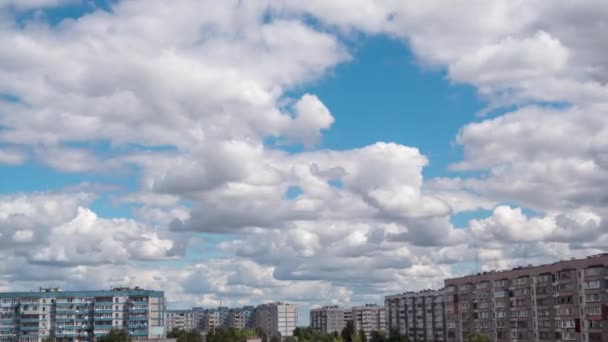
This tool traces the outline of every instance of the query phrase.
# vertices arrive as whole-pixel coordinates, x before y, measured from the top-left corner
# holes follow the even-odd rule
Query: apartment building
[[[233,308],[229,310],[227,319],[226,324],[227,327],[240,329],[245,328],[253,328],[253,313],[255,308],[252,306],[245,306],[241,308]]]
[[[371,334],[374,330],[385,334],[386,330],[385,307],[374,304],[368,304],[361,306],[353,307],[351,311],[354,326],[357,332],[363,330],[369,339],[371,338]]]
[[[447,323],[447,340],[464,342],[471,333],[480,333],[490,337],[492,341],[577,341],[591,342],[608,341],[608,303],[607,299],[608,263],[608,253],[580,259],[576,259],[537,266],[518,267],[508,271],[492,271],[464,277],[445,280]]]
[[[203,323],[205,311],[206,310],[202,307],[193,307],[192,309],[194,316],[194,320],[196,323],[195,329],[198,331],[203,331]]]
[[[205,332],[207,332],[215,328],[220,327],[221,327],[220,313],[217,311],[206,310],[203,316],[203,325],[202,323],[203,329],[201,329]]]
[[[165,305],[164,292],[145,290],[138,288],[116,288],[105,291],[61,291],[57,288],[42,289],[38,292],[18,292],[0,293],[0,342],[39,342],[47,338],[65,341],[92,341],[97,337],[105,335],[113,328],[124,330],[134,339],[142,339],[161,338],[165,336]]]
[[[186,330],[198,330],[199,323],[197,320],[199,316],[193,309],[187,310],[166,310],[166,317],[167,333],[176,328]]]
[[[446,328],[445,294],[442,288],[441,290],[426,290],[418,292],[409,292],[387,296],[385,298],[386,320],[388,333],[397,333],[401,336],[407,336],[410,342],[434,342],[446,341],[446,337],[447,333]]]
[[[325,333],[341,332],[346,325],[347,320],[352,320],[352,313],[351,309],[346,309],[339,306],[324,306],[324,307],[310,310],[310,326],[316,330]]]
[[[293,336],[293,330],[298,326],[298,309],[297,305],[280,302],[275,302],[259,305],[257,306],[254,312],[254,327],[262,329],[268,336],[279,335],[283,337],[289,336]]]

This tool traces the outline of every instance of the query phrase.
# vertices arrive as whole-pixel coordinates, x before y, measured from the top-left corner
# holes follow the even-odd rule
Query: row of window
[[[556,274],[545,274],[533,277],[534,281],[537,283],[551,282],[556,280],[571,279],[572,277],[572,270],[560,271]],[[494,287],[504,287],[508,285],[523,285],[528,284],[530,277],[526,276],[509,280],[505,279],[497,280],[492,283]],[[472,284],[462,284],[458,286],[458,291],[468,291],[473,288],[477,290],[489,288],[491,281],[486,281],[475,284],[472,288]],[[586,277],[602,275],[606,272],[604,267],[593,267],[583,270],[583,273]],[[447,292],[453,292],[455,288],[451,286],[446,289]]]

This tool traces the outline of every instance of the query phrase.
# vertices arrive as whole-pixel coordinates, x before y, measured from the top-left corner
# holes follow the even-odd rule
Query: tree
[[[370,342],[386,342],[386,339],[384,335],[377,331],[372,331],[371,335]]]
[[[265,342],[266,338],[265,335],[262,335],[263,331],[245,328],[246,329],[226,328],[215,328],[207,333],[206,338],[206,342],[241,342],[245,340],[249,337],[261,337]],[[193,341],[194,336],[191,336],[189,340],[184,340],[183,342],[200,342],[202,341],[195,340]],[[178,339],[178,342],[182,342]]]
[[[392,342],[409,342],[409,338],[401,335],[398,329],[391,329],[391,330],[389,333],[389,337],[387,341]]]
[[[98,342],[130,342],[131,340],[130,336],[123,330],[115,328],[112,328],[107,334],[102,336],[98,338],[97,339]]]
[[[359,332],[359,338],[361,342],[367,342],[367,336],[364,330],[362,329],[360,329]]]
[[[352,321],[348,321],[346,325],[343,329],[341,333],[341,336],[344,342],[353,342],[353,335],[355,335],[355,329],[354,324]]]
[[[298,327],[296,327],[293,331],[293,336],[298,338],[299,340],[303,338],[305,338],[304,333],[302,328]]]
[[[491,342],[491,339],[487,336],[479,333],[470,334],[467,340],[469,342]]]
[[[202,335],[198,332],[194,330],[190,330],[183,333],[177,337],[177,342],[202,342],[203,340]]]
[[[177,327],[174,327],[167,335],[168,338],[177,338],[182,334],[185,332],[185,331]]]
[[[268,342],[268,338],[266,333],[262,328],[258,327],[256,327],[255,330],[255,336],[257,336],[261,338],[262,342]],[[209,342],[208,339],[207,342]]]

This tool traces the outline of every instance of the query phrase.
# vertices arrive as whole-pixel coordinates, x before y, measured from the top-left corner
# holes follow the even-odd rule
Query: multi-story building
[[[346,325],[347,320],[352,320],[352,313],[351,309],[346,309],[339,306],[324,306],[324,307],[310,310],[310,326],[316,330],[325,333],[341,332]]]
[[[197,320],[198,316],[194,310],[190,309],[191,310],[166,310],[166,317],[167,333],[176,328],[184,330],[198,330],[199,323]]]
[[[608,253],[584,258],[537,266],[518,267],[508,271],[494,271],[446,280],[447,340],[464,342],[470,334],[479,333],[487,336],[493,341],[580,341],[591,342],[608,341],[608,302],[607,298],[608,266]]]
[[[407,336],[410,342],[435,342],[446,341],[445,308],[445,298],[443,290],[426,290],[418,292],[409,292],[385,297],[386,318],[388,333],[397,333],[401,336]]]
[[[293,330],[297,327],[298,321],[298,305],[279,302],[264,304],[257,306],[254,312],[254,327],[261,328],[268,336],[279,335],[283,337],[288,336],[293,336]]]
[[[348,321],[353,321],[352,314],[352,309],[345,309],[344,314],[344,324],[346,325]]]
[[[365,304],[367,305],[354,307],[352,309],[352,320],[357,333],[362,329],[370,340],[372,331],[377,331],[381,333],[386,333],[385,307],[374,304]]]
[[[252,306],[245,306],[241,308],[233,308],[229,310],[228,317],[226,322],[226,326],[230,328],[235,328],[240,329],[245,328],[249,328],[253,327],[253,313],[255,308]]]
[[[230,307],[220,306],[216,309],[212,309],[212,310],[216,310],[218,313],[218,325],[226,327],[230,309],[228,308]]]
[[[206,310],[202,307],[193,307],[192,309],[194,316],[194,320],[196,323],[196,327],[194,328],[198,331],[203,331],[203,323],[205,311]]]
[[[160,291],[153,291],[136,288],[116,288],[106,291],[68,291],[64,292],[55,287],[54,289],[42,289],[38,292],[20,292],[0,293],[0,341],[13,342],[39,342],[47,338],[65,341],[92,341],[97,337],[107,334],[111,328],[124,330],[134,339],[161,338],[165,336],[165,306],[164,293]]]
[[[203,321],[202,325],[203,327],[202,331],[207,332],[217,327],[221,327],[220,320],[220,314],[218,311],[214,310],[206,310],[203,316]]]

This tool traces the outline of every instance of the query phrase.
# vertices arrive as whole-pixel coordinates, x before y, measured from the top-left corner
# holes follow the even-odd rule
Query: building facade
[[[353,307],[351,311],[354,327],[358,333],[362,329],[370,340],[371,334],[373,331],[377,331],[381,333],[386,333],[385,307],[374,304],[368,304],[361,306]]]
[[[200,316],[192,309],[188,310],[166,310],[166,317],[167,333],[174,329],[191,330],[198,330],[199,323],[197,320]]]
[[[52,289],[42,289],[38,292],[20,292],[0,293],[0,342],[39,342],[49,337],[59,341],[93,341],[95,337],[103,336],[113,328],[124,330],[134,339],[161,338],[165,336],[165,305],[164,292],[145,290],[137,288],[116,288],[106,291],[70,291],[62,292],[57,288]]]
[[[608,341],[608,303],[607,299],[608,263],[608,253],[581,259],[576,259],[538,266],[519,267],[508,271],[491,272],[445,280],[448,341],[465,341],[471,333],[479,333],[488,336],[493,341],[580,341],[591,342]]]
[[[198,331],[203,331],[203,327],[205,310],[203,307],[193,307],[192,310],[194,315],[194,319],[196,323],[196,325],[195,329]]]
[[[443,290],[426,290],[418,292],[409,292],[385,297],[386,320],[388,333],[397,333],[401,336],[407,336],[410,342],[419,342],[446,341],[446,324],[445,295]]]
[[[254,328],[261,328],[268,336],[279,335],[283,337],[289,336],[293,336],[293,330],[298,326],[298,305],[279,302],[264,304],[257,306],[254,312]]]
[[[352,314],[351,309],[346,309],[339,306],[324,306],[324,307],[310,310],[310,326],[316,330],[325,333],[341,332],[346,325],[347,320],[352,320]]]
[[[228,317],[226,322],[226,326],[230,328],[235,328],[239,329],[248,328],[253,328],[253,313],[255,308],[252,306],[245,306],[241,308],[234,308],[230,309],[228,313]]]
[[[220,315],[218,311],[213,310],[206,310],[203,316],[203,325],[202,323],[203,328],[202,331],[207,332],[215,328],[220,327],[221,327],[220,320]]]

